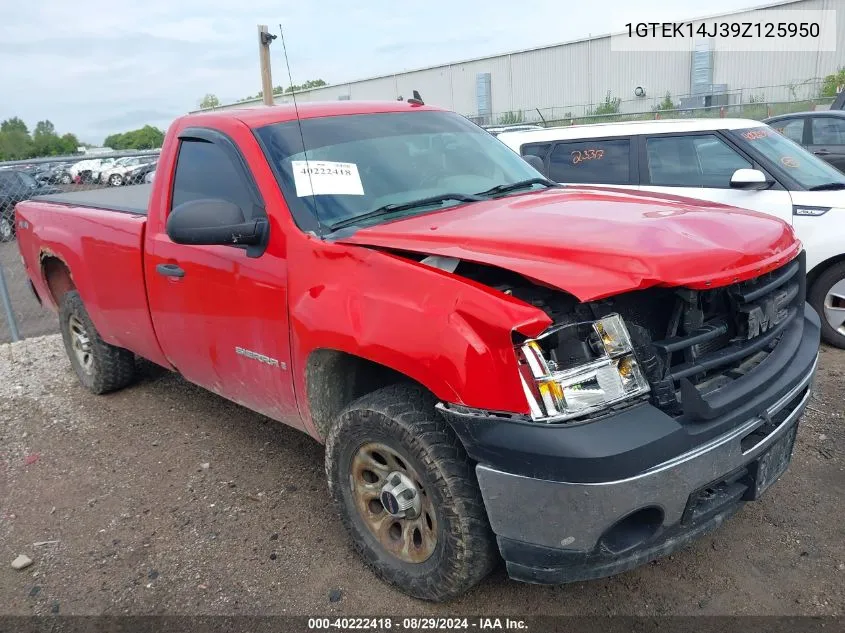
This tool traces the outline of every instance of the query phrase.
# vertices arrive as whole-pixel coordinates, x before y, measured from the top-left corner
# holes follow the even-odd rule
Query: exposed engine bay
[[[713,418],[719,411],[707,401],[708,397],[758,367],[778,345],[787,327],[799,313],[804,301],[804,254],[774,272],[744,282],[709,290],[695,290],[684,288],[652,287],[594,301],[582,302],[562,291],[531,280],[519,274],[496,267],[453,258],[416,256],[417,260],[486,285],[543,310],[554,321],[554,327],[592,322],[616,314],[621,316],[627,328],[639,368],[650,385],[649,402],[669,414],[692,422]],[[552,367],[565,367],[589,360],[596,342],[575,328],[562,328],[560,332],[572,332],[543,342]]]

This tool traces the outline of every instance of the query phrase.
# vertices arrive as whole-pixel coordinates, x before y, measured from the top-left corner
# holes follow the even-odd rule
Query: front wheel
[[[817,278],[810,289],[809,298],[810,303],[820,316],[823,340],[830,345],[845,349],[845,262],[840,262],[831,266]]]
[[[393,385],[364,396],[343,411],[326,439],[326,468],[330,492],[357,551],[378,576],[407,594],[420,599],[440,601],[456,597],[478,583],[492,570],[497,560],[494,538],[490,529],[472,464],[457,439],[436,411],[434,398],[422,389],[407,385]]]
[[[68,173],[64,173],[60,178],[61,185],[62,184],[67,185],[71,184],[72,180],[72,176]]]
[[[102,394],[125,387],[133,381],[135,372],[135,363],[134,354],[128,350],[111,345],[103,341],[93,324],[77,291],[68,291],[62,298],[60,304],[60,327],[67,354],[80,381],[88,390],[96,394]]]
[[[122,185],[123,181],[123,177],[119,174],[112,174],[108,179],[108,184],[111,186],[118,186]]]

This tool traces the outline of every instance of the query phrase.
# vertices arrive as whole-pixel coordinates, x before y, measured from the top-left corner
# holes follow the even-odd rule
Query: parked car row
[[[501,133],[498,138],[517,153],[530,158],[541,173],[561,184],[606,186],[694,198],[760,212],[780,218],[793,227],[807,252],[808,300],[822,317],[822,335],[828,343],[845,349],[845,175],[818,157],[820,145],[813,145],[815,132],[824,130],[824,140],[845,140],[831,137],[831,122],[841,119],[812,112],[808,115],[791,115],[773,122],[786,136],[762,122],[738,119],[701,119],[645,121],[550,128],[538,131]],[[811,153],[789,138],[810,142]],[[834,156],[832,150],[822,156]]]
[[[99,183],[111,186],[118,186],[130,184],[138,184],[144,182],[144,176],[154,170],[158,160],[158,156],[141,156],[139,157],[130,157],[117,159],[112,165],[101,172],[99,178]]]
[[[147,156],[83,160],[74,162],[60,161],[0,168],[0,241],[11,241],[15,235],[15,205],[19,202],[38,196],[62,192],[60,185],[66,187],[73,184],[99,184],[113,186],[140,184],[151,181],[158,159],[158,154]]]

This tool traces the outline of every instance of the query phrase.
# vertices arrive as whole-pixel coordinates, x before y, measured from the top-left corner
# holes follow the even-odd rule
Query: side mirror
[[[755,169],[742,168],[735,171],[731,178],[730,183],[731,188],[750,191],[762,190],[767,189],[775,183],[768,179],[762,171]]]
[[[545,165],[543,160],[538,156],[529,154],[522,156],[523,160],[530,165],[535,168],[538,172],[544,176],[548,176],[545,172]]]
[[[175,207],[169,215],[166,224],[166,232],[172,241],[180,244],[203,245],[217,245],[252,246],[258,249],[248,249],[248,255],[256,256],[263,252],[269,226],[264,218],[247,221],[243,212],[236,204],[220,199],[203,199],[189,201]]]

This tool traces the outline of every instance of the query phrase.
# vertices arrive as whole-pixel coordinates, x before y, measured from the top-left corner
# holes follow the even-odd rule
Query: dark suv
[[[62,192],[56,187],[40,185],[31,175],[21,170],[6,170],[0,170],[0,241],[6,242],[12,240],[15,233],[14,208],[17,203],[35,196]]]
[[[782,134],[805,147],[816,155],[841,171],[845,172],[845,111],[839,110],[827,110],[796,113],[774,116],[763,121]]]

